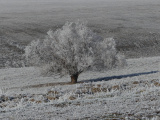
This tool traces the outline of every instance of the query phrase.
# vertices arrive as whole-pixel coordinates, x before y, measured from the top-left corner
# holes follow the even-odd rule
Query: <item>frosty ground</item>
[[[23,48],[33,40],[42,39],[46,36],[46,32],[50,29],[55,30],[63,25],[67,20],[72,22],[78,19],[88,21],[88,26],[95,32],[100,35],[104,37],[113,37],[117,42],[117,47],[118,51],[124,53],[127,58],[131,58],[144,56],[145,57],[156,56],[160,56],[160,39],[160,32],[159,34],[160,29],[159,25],[160,21],[160,1],[158,0],[107,0],[66,0],[44,0],[26,0],[1,0],[0,3],[0,61],[0,68],[7,66],[4,64],[12,63],[12,67],[21,66],[21,55],[24,53]]]
[[[152,57],[148,58],[127,59],[127,66],[123,68],[117,68],[109,71],[97,72],[93,72],[91,71],[81,74],[79,79],[79,83],[72,85],[68,83],[70,80],[69,75],[62,78],[50,77],[42,77],[37,69],[32,67],[16,68],[0,69],[0,86],[1,90],[0,105],[0,119],[53,119],[57,120],[70,119],[108,119],[112,118],[123,119],[139,118],[158,119],[160,116],[160,81],[159,83],[160,74],[159,69],[160,57]]]
[[[131,119],[141,118],[156,119],[158,120],[160,115],[160,102],[158,101],[160,98],[160,75],[159,71],[160,57],[150,57],[152,56],[160,56],[160,35],[159,31],[160,15],[160,0],[133,0],[120,0],[116,1],[110,0],[79,0],[79,2],[75,2],[75,0],[48,0],[39,0],[37,3],[37,0],[7,0],[3,1],[0,1],[0,119],[5,120],[11,119],[16,120],[31,119],[50,119],[54,120],[73,119],[109,119],[113,118],[122,119],[126,118]],[[119,68],[108,71],[98,72],[87,72],[80,75],[78,84],[74,85],[69,84],[70,80],[69,75],[62,78],[54,77],[43,77],[36,68],[31,67],[17,68],[9,68],[3,69],[6,67],[18,67],[23,66],[21,62],[21,57],[24,52],[23,50],[25,46],[33,40],[43,39],[50,28],[54,30],[61,27],[66,21],[74,21],[78,19],[87,20],[89,24],[88,26],[93,29],[94,32],[104,37],[113,37],[117,43],[117,48],[119,52],[124,53],[127,59],[128,66],[124,68]],[[139,58],[140,57],[147,57],[147,56],[151,58]],[[139,59],[128,59],[130,58],[137,58]]]

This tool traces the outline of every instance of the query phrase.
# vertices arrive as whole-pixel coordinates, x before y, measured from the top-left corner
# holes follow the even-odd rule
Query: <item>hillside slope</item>
[[[80,83],[74,85],[67,84],[71,79],[67,76],[62,78],[50,77],[46,77],[40,76],[39,71],[33,67],[19,68],[0,69],[0,119],[53,119],[57,120],[70,119],[99,119],[120,118],[118,119],[144,118],[142,117],[157,119],[160,117],[160,74],[159,70],[160,66],[160,57],[151,57],[149,58],[128,59],[127,62],[128,65],[124,68],[119,68],[108,71],[100,72],[88,72],[81,74],[79,79]]]

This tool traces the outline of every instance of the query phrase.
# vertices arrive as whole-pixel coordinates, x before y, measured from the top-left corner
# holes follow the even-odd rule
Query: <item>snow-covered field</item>
[[[40,76],[38,69],[31,67],[18,68],[0,69],[0,119],[13,120],[32,119],[50,119],[54,120],[77,119],[109,119],[114,118],[120,119],[143,118],[156,120],[160,120],[160,74],[159,69],[160,61],[160,57],[151,57],[149,58],[127,59],[127,66],[123,68],[117,68],[109,71],[99,72],[88,72],[81,74],[79,79],[79,83],[73,85],[69,84],[70,78],[66,76],[62,78],[50,77],[46,77]]]
[[[159,34],[160,29],[159,25],[160,21],[160,0],[0,0],[0,68],[5,67],[6,62],[11,63],[13,67],[21,66],[20,62],[21,56],[24,52],[22,48],[24,48],[27,44],[33,40],[44,38],[46,34],[49,29],[55,30],[63,25],[67,21],[75,21],[78,19],[88,21],[88,26],[94,31],[100,35],[106,37],[113,37],[117,42],[117,47],[119,51],[124,53],[127,58],[155,56],[160,56],[160,39],[160,32]],[[14,65],[13,61],[19,63]]]
[[[33,120],[37,119],[44,120],[63,120],[70,119],[68,120],[82,119],[86,120],[93,119],[118,119],[145,119],[160,120],[160,73],[160,29],[159,25],[160,21],[160,0],[75,0],[0,0],[0,120]],[[62,78],[56,77],[58,76],[46,77],[41,76],[39,70],[33,67],[11,68],[12,67],[17,67],[24,66],[23,57],[25,46],[33,40],[43,39],[49,29],[55,30],[63,25],[67,21],[75,21],[78,19],[88,21],[88,26],[96,33],[104,37],[113,37],[116,41],[118,51],[126,56],[128,65],[123,68],[117,68],[112,70],[100,72],[95,72],[89,71],[81,74],[78,79],[79,83],[74,85],[70,85],[70,77],[66,76]]]

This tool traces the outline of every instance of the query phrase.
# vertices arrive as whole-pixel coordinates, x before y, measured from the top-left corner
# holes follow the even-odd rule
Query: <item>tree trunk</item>
[[[73,74],[75,75],[71,75],[71,83],[73,84],[77,83],[78,75],[79,74]]]

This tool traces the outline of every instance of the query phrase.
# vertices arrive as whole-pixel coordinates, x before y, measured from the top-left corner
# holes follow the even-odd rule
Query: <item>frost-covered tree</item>
[[[115,48],[115,43],[114,39],[110,38],[103,38],[94,33],[88,28],[84,22],[76,21],[78,22],[67,22],[62,28],[55,31],[50,30],[46,33],[48,34],[44,40],[42,40],[32,41],[30,45],[26,47],[25,51],[25,55],[27,60],[30,65],[35,65],[41,67],[43,71],[43,73],[51,75],[52,74],[64,75],[69,74],[71,78],[71,83],[76,83],[79,75],[83,72],[90,69],[95,70],[112,69],[110,68],[115,67],[118,65],[123,65],[125,60],[117,54],[117,52]]]

